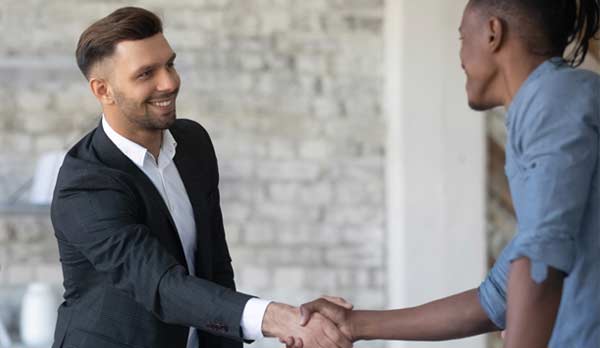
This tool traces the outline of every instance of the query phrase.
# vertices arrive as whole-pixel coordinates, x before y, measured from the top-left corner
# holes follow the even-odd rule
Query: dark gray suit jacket
[[[235,292],[231,262],[225,238],[219,200],[217,160],[208,133],[198,124],[189,120],[177,120],[170,130],[178,144],[174,160],[192,204],[197,231],[196,277],[189,276],[183,251],[174,222],[161,196],[147,176],[110,141],[100,125],[86,136],[68,152],[59,174],[52,204],[51,217],[58,243],[64,278],[64,300],[59,309],[53,348],[186,347],[189,326],[199,328],[201,348],[240,348],[242,340],[240,322],[244,307],[250,296]]]

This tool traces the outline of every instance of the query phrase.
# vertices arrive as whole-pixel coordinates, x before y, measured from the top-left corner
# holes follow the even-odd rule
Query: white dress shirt
[[[117,133],[108,123],[103,115],[102,120],[102,126],[107,136],[116,146],[126,156],[147,175],[163,198],[176,226],[183,248],[186,261],[190,275],[195,275],[196,227],[193,211],[187,192],[173,160],[176,150],[177,143],[168,129],[164,131],[158,160],[145,148]],[[241,326],[244,339],[253,340],[263,338],[262,329],[262,322],[266,309],[270,302],[261,299],[253,298],[247,302],[242,315]],[[198,348],[198,336],[195,328],[190,328],[188,339],[187,348]]]

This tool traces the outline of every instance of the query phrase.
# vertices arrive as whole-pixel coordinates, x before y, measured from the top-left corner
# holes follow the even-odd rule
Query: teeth
[[[171,105],[172,101],[173,100],[166,100],[168,101],[156,102],[151,102],[151,104],[160,107],[166,107]]]

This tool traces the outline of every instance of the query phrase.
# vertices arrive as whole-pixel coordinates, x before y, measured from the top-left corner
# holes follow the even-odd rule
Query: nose
[[[173,92],[179,88],[180,81],[179,76],[175,70],[162,69],[159,78],[157,82],[157,90],[161,92]]]

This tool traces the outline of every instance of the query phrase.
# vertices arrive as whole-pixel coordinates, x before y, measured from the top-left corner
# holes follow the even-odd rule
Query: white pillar
[[[466,0],[386,0],[385,19],[385,106],[389,127],[388,140],[387,177],[388,213],[387,256],[389,295],[388,308],[400,308],[420,304],[478,286],[485,276],[485,140],[484,115],[473,112],[468,108],[464,87],[465,81],[458,56],[460,44],[458,30]],[[484,337],[438,343],[392,342],[389,347],[443,347],[484,348]]]

